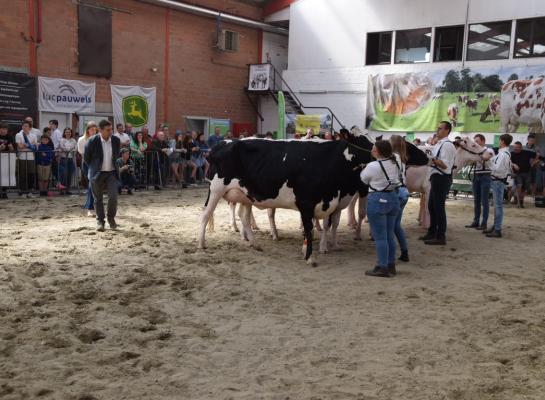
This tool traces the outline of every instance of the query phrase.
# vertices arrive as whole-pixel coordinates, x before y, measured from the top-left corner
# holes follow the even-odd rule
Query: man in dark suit
[[[117,202],[119,179],[119,173],[116,162],[120,152],[120,139],[112,135],[112,124],[107,120],[102,120],[99,124],[99,134],[92,136],[86,144],[84,155],[84,160],[88,168],[88,177],[94,199],[97,222],[97,231],[104,232],[105,216],[103,200],[103,195],[106,190],[108,195],[107,214],[107,219],[111,229],[116,229],[117,227],[115,220],[117,209]]]

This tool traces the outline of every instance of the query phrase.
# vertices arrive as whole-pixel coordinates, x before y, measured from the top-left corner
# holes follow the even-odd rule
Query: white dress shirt
[[[103,156],[103,160],[102,164],[101,171],[107,172],[115,170],[114,169],[114,168],[112,160],[112,142],[110,137],[107,142],[102,136],[100,136],[101,144],[102,144]]]
[[[398,154],[394,154],[397,164],[391,159],[379,160],[371,162],[364,168],[360,174],[361,181],[370,187],[370,192],[381,191],[391,191],[402,185],[404,166]],[[381,162],[388,176],[387,178],[381,167]]]
[[[55,129],[51,134],[51,139],[53,143],[54,147],[55,151],[56,150],[59,148],[62,137],[62,133],[59,129]]]
[[[448,140],[448,137],[445,137],[438,142],[434,147],[432,151],[432,156],[439,159],[446,165],[446,169],[442,169],[437,166],[431,166],[431,175],[436,174],[447,175],[451,175],[454,165],[456,153],[456,149],[453,143]]]
[[[511,170],[512,166],[510,153],[508,147],[500,149],[497,155],[492,159],[491,166],[491,174],[493,180],[502,180],[506,179],[509,174],[511,174]]]

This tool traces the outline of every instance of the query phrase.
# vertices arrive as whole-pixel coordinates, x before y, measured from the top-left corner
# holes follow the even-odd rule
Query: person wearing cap
[[[126,148],[121,148],[121,156],[116,161],[119,172],[120,177],[118,193],[121,195],[122,189],[126,188],[128,196],[133,194],[133,190],[136,185],[135,170],[133,161],[130,158],[130,150]]]

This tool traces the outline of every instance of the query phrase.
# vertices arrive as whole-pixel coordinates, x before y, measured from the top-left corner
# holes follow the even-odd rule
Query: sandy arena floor
[[[119,231],[96,234],[94,220],[84,216],[79,206],[83,197],[0,201],[0,399],[19,399],[130,400],[141,399],[288,399],[433,400],[545,399],[545,210],[531,206],[523,210],[507,208],[503,240],[486,239],[478,232],[462,228],[471,218],[471,203],[465,200],[449,201],[449,244],[445,247],[426,247],[416,239],[420,231],[416,223],[417,200],[411,200],[404,219],[410,239],[411,262],[400,266],[396,279],[368,278],[363,272],[374,264],[374,249],[372,241],[354,242],[344,214],[339,238],[342,250],[318,257],[319,266],[313,270],[302,262],[298,213],[279,210],[277,220],[282,240],[275,243],[269,239],[266,211],[254,212],[262,230],[257,237],[264,251],[252,250],[228,229],[228,206],[222,202],[216,212],[216,231],[207,236],[209,248],[205,252],[195,250],[198,221],[207,191],[200,189],[180,191],[138,193],[120,198]]]

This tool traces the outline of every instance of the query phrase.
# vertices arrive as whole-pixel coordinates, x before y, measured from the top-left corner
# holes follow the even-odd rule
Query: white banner
[[[130,123],[134,128],[140,128],[146,125],[151,133],[155,132],[156,126],[156,87],[146,88],[135,86],[129,86],[111,85],[112,102],[115,124],[119,123],[124,124]],[[139,131],[140,129],[134,130]]]
[[[16,153],[0,153],[0,187],[16,187]]]
[[[255,64],[249,66],[249,75],[248,90],[255,91],[269,90],[271,65],[269,64]]]
[[[95,112],[95,103],[96,83],[88,83],[76,80],[71,80],[52,78],[38,77],[39,98],[38,105],[40,111],[59,112],[63,113],[86,112]]]

